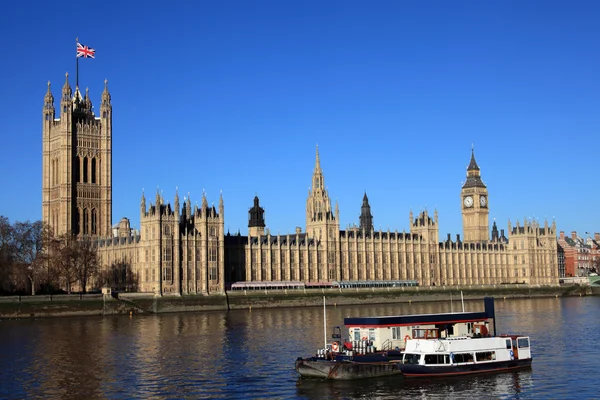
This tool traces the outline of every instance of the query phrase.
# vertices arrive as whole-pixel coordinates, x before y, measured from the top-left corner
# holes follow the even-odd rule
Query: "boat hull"
[[[296,371],[304,378],[318,378],[327,380],[331,379],[336,380],[349,380],[369,378],[389,376],[402,375],[399,361],[381,362],[364,362],[342,361],[325,360],[320,358],[312,357],[310,358],[297,358],[295,365]]]
[[[404,364],[400,364],[399,368],[403,373],[406,378],[420,378],[443,377],[462,376],[467,375],[488,373],[508,371],[527,368],[531,368],[532,358],[525,359],[505,361],[489,363],[481,363],[446,366],[431,366]]]

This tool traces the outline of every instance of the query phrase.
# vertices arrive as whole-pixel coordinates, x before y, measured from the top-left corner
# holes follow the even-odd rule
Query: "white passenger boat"
[[[408,340],[403,355],[402,363],[398,366],[406,378],[445,376],[456,376],[501,371],[505,371],[531,367],[532,360],[529,336],[511,336],[485,337],[474,337],[470,336],[431,340],[413,339]]]

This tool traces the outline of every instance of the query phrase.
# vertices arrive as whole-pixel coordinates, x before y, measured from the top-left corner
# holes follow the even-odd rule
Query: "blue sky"
[[[260,198],[271,234],[293,232],[296,226],[305,227],[305,205],[315,161],[315,147],[318,143],[327,188],[332,199],[339,201],[341,227],[357,222],[364,190],[369,196],[376,228],[409,230],[408,213],[438,209],[441,235],[462,233],[460,190],[474,143],[476,157],[489,190],[490,217],[506,230],[507,220],[555,218],[559,230],[600,231],[596,163],[600,138],[600,23],[600,3],[589,1],[452,1],[259,1],[87,2],[82,1],[7,3],[0,15],[0,39],[2,46],[0,113],[2,125],[0,214],[14,220],[41,219],[41,112],[48,79],[57,98],[67,70],[74,86],[76,40],[96,49],[96,59],[80,60],[80,88],[89,87],[93,104],[99,105],[104,78],[108,79],[113,105],[113,223],[126,216],[139,228],[139,205],[142,189],[153,199],[158,188],[171,203],[177,186],[182,199],[189,192],[193,202],[200,201],[203,189],[214,204],[223,190],[226,231],[247,233],[247,212],[256,193]]]

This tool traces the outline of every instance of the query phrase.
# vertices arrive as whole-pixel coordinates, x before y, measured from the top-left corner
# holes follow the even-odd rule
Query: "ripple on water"
[[[346,382],[299,379],[293,369],[295,357],[308,355],[323,344],[322,307],[305,308],[178,314],[128,317],[51,319],[30,321],[3,321],[0,332],[0,398],[15,399],[73,399],[258,398],[349,399],[396,399],[400,397],[427,399],[453,399],[476,398],[504,399],[597,398],[595,374],[600,365],[596,350],[589,345],[597,343],[600,333],[600,319],[596,318],[600,297],[509,300],[496,302],[498,332],[524,333],[531,335],[534,359],[532,370],[444,380],[405,381],[396,377]],[[452,307],[446,303],[328,307],[328,326],[341,325],[345,316],[446,312]],[[483,302],[466,302],[467,309],[482,310]]]

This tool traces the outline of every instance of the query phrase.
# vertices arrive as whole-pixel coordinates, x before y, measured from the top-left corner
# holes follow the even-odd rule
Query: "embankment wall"
[[[497,286],[429,287],[338,289],[286,290],[229,291],[222,295],[204,296],[200,295],[186,296],[156,296],[144,293],[122,293],[115,297],[100,294],[82,295],[24,296],[0,297],[0,319],[72,316],[103,316],[125,314],[156,314],[174,312],[190,312],[263,308],[322,306],[324,295],[330,304],[344,305],[439,301],[457,299],[462,291],[464,299],[474,300],[489,296],[500,298],[520,298],[600,295],[600,288],[573,285],[566,286],[544,287],[517,285]]]

